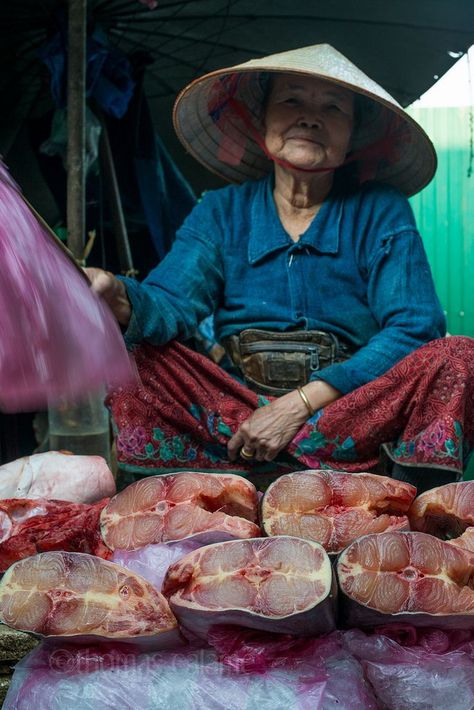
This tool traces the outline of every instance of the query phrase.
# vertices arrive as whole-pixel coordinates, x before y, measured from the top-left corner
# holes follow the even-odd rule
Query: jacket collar
[[[259,181],[257,190],[254,194],[251,210],[250,231],[248,245],[248,260],[250,264],[256,264],[270,254],[283,249],[300,248],[305,247],[322,254],[336,254],[339,250],[339,238],[342,218],[343,200],[331,194],[325,201],[316,217],[297,243],[293,242],[281,224],[273,198],[273,175]]]

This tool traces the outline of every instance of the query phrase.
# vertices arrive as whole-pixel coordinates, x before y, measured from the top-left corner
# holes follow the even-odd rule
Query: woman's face
[[[316,78],[282,74],[275,77],[267,103],[264,120],[266,145],[271,154],[301,168],[333,167],[342,164],[349,149],[353,125],[353,106],[354,96],[352,92]]]

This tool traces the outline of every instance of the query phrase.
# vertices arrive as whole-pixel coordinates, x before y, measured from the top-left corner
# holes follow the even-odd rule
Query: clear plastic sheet
[[[121,550],[116,550],[112,556],[111,561],[140,575],[152,584],[156,589],[161,590],[161,586],[169,566],[186,555],[202,546],[198,541],[187,540],[168,543],[151,544],[133,551]]]
[[[16,666],[11,686],[3,706],[4,710],[63,710],[70,708],[77,710],[137,710],[274,710],[279,707],[303,710],[376,710],[376,703],[363,679],[360,664],[344,650],[336,634],[327,639],[296,645],[293,649],[284,641],[289,662],[269,663],[265,670],[250,672],[237,671],[220,661],[214,649],[193,647],[183,651],[136,655],[120,651],[112,646],[80,649],[64,646],[54,648],[44,642]],[[261,635],[260,642],[260,656],[264,655],[267,640]]]
[[[230,627],[216,626],[209,638],[213,648],[192,646],[184,650],[139,654],[133,649],[111,643],[79,648],[75,645],[44,642],[16,666],[10,690],[3,706],[4,710],[62,710],[69,707],[78,710],[114,709],[167,710],[271,710],[278,708],[297,710],[406,710],[471,710],[474,706],[474,641],[470,632],[430,630],[387,630],[394,638],[378,633],[369,635],[357,630],[333,633],[321,639],[299,639]]]
[[[0,261],[2,268],[0,291],[1,336],[0,343],[0,408],[6,411],[30,410],[53,403],[61,396],[73,398],[81,395],[85,392],[98,389],[104,384],[116,386],[130,381],[134,372],[118,325],[108,308],[92,291],[73,263],[64,255],[21,196],[17,187],[0,160]]]
[[[213,627],[207,640],[215,648],[219,659],[225,667],[239,673],[270,675],[281,669],[299,678],[300,696],[297,707],[348,710],[359,709],[370,710],[378,707],[369,685],[364,680],[362,670],[356,659],[343,648],[341,632],[336,632],[321,638],[295,638],[288,635],[274,634],[222,625]],[[284,707],[284,697],[278,705],[278,697],[275,697],[276,707]],[[317,702],[315,686],[319,686],[319,702]],[[310,689],[310,693],[306,697],[306,688]]]
[[[373,688],[381,707],[385,710],[470,710],[474,707],[474,637],[470,631],[419,630],[408,627],[384,631],[391,634],[393,638],[381,634],[367,635],[356,629],[344,633],[344,645],[350,653],[360,660],[364,668],[365,676]],[[398,639],[406,645],[402,645],[394,639]]]

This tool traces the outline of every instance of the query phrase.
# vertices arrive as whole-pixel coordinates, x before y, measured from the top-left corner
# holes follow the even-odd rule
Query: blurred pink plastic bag
[[[71,261],[64,255],[24,201],[4,165],[0,160],[0,262],[2,266],[0,285],[0,408],[7,411],[29,410],[53,403],[61,396],[73,398],[104,385],[117,386],[131,381],[133,370],[119,327],[106,305],[90,289],[88,284]]]
[[[358,630],[344,632],[344,644],[348,651],[362,663],[366,678],[374,689],[378,701],[385,710],[467,710],[474,708],[474,641],[468,639],[463,631],[457,632],[425,629],[421,635],[415,631],[411,634],[405,633],[402,638],[403,643],[410,643],[403,647],[393,639],[381,634],[368,635]]]

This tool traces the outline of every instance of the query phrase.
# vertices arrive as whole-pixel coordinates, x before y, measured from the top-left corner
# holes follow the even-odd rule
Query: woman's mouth
[[[287,140],[293,140],[297,141],[308,142],[314,144],[322,145],[321,141],[317,139],[313,136],[303,135],[297,134],[295,135],[291,135],[287,137]]]

